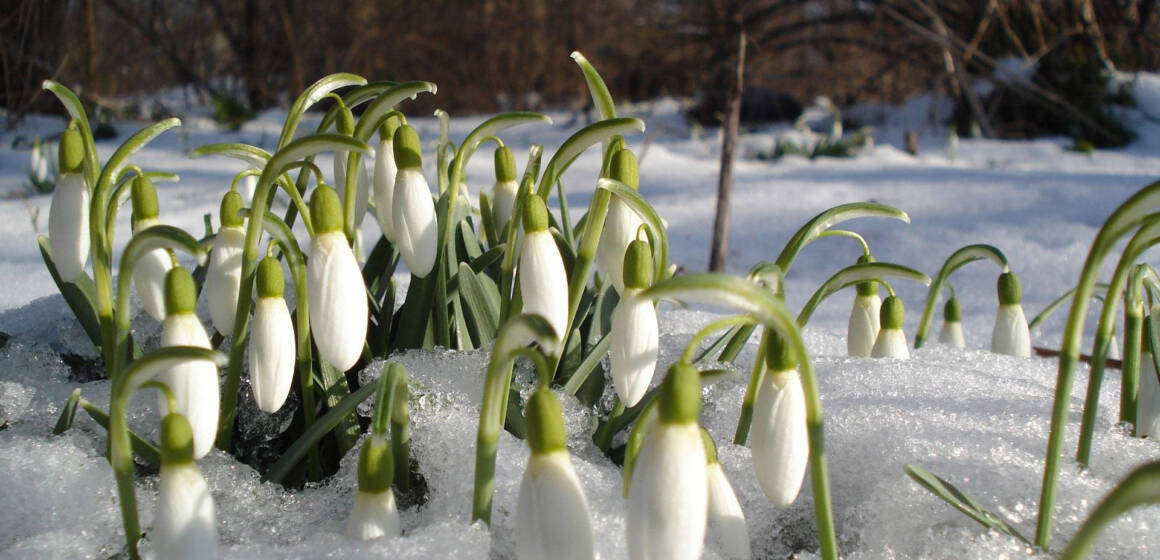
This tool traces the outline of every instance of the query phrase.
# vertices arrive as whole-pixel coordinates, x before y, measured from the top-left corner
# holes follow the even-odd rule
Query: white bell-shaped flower
[[[659,330],[656,310],[651,300],[640,296],[640,292],[651,284],[653,262],[648,244],[640,241],[633,241],[623,257],[624,285],[620,300],[612,315],[610,352],[611,372],[614,387],[622,403],[628,407],[636,405],[646,392],[653,376],[659,350]]]
[[[401,526],[396,504],[391,485],[394,472],[393,460],[390,446],[386,440],[378,436],[372,435],[365,440],[360,451],[358,466],[358,487],[354,505],[346,523],[346,533],[349,537],[361,540],[396,536],[400,534]]]
[[[758,391],[754,408],[750,444],[754,469],[763,492],[775,507],[784,508],[793,503],[800,491],[808,463],[809,453],[805,398],[795,355],[784,339],[774,333],[769,334],[766,349],[766,372]]]
[[[315,230],[307,267],[307,293],[312,334],[321,358],[340,371],[348,370],[358,361],[365,342],[369,312],[365,285],[359,266],[342,230],[341,205],[333,188],[322,184],[315,190],[311,200],[311,213]]]
[[[1013,273],[1007,272],[1000,275],[998,286],[1000,304],[991,338],[991,352],[1010,355],[1018,357],[1031,357],[1030,335],[1028,325],[1021,304],[1021,287],[1018,279]]]
[[[37,184],[44,183],[48,180],[48,159],[45,153],[44,145],[38,137],[35,141],[33,148],[30,153],[29,175],[33,182]]]
[[[1147,437],[1155,439],[1160,437],[1160,382],[1158,378],[1149,342],[1151,326],[1151,320],[1145,316],[1143,333],[1144,339],[1140,355],[1136,418],[1136,436],[1141,437]]]
[[[548,230],[548,214],[543,199],[531,193],[525,200],[523,222],[525,233],[521,247],[518,273],[522,293],[524,313],[542,315],[553,328],[558,338],[564,337],[568,324],[568,281],[562,259],[554,238]]]
[[[159,375],[158,379],[169,388],[179,409],[167,412],[178,413],[187,419],[192,429],[193,439],[193,453],[195,458],[202,458],[212,449],[217,433],[220,402],[220,392],[218,370],[215,364],[209,361],[199,360],[178,365]],[[191,346],[210,349],[210,341],[202,324],[194,313],[196,302],[196,290],[192,277],[185,268],[179,266],[174,268],[166,275],[165,286],[167,315],[162,323],[160,347],[181,346]],[[162,411],[169,408],[163,394],[159,400]]]
[[[908,359],[909,355],[907,340],[902,329],[904,314],[904,306],[900,299],[893,295],[884,299],[880,312],[880,320],[881,328],[871,352],[871,358],[885,358]]]
[[[491,194],[491,210],[495,230],[502,235],[512,216],[519,186],[516,181],[516,169],[514,157],[510,149],[505,146],[501,146],[494,152],[494,162],[496,181]]]
[[[858,284],[858,294],[855,298],[848,323],[847,340],[848,356],[853,357],[869,357],[880,328],[879,313],[880,315],[881,300],[877,292],[877,285],[872,283]],[[864,284],[870,288],[863,288]],[[868,293],[864,294],[865,289]]]
[[[393,143],[395,162],[398,167],[392,200],[392,226],[395,236],[395,243],[407,268],[417,277],[424,278],[431,272],[436,258],[438,235],[435,209],[427,181],[422,172],[419,137],[412,127],[403,124],[396,132]]]
[[[540,388],[529,397],[525,412],[528,423],[528,442],[531,452],[519,489],[515,531],[517,556],[520,560],[593,559],[593,533],[587,501],[565,446],[566,441],[561,408],[555,396],[546,389]]]
[[[720,550],[726,558],[748,560],[751,556],[750,544],[745,516],[735,493],[717,457],[716,447],[707,431],[701,429],[707,460],[708,486],[708,531],[710,539],[716,542]]]
[[[158,558],[178,560],[210,560],[218,558],[218,541],[214,500],[207,485],[195,463],[193,455],[194,439],[189,422],[181,414],[170,413],[162,420],[161,435],[161,465],[159,477],[157,507],[150,538]]]
[[[266,257],[259,263],[257,275],[258,299],[254,306],[254,313],[248,353],[249,361],[249,377],[254,397],[259,409],[268,413],[276,412],[282,405],[287,397],[292,383],[295,363],[295,334],[288,308],[283,298],[284,282],[281,266],[276,258]]]
[[[215,328],[224,336],[232,336],[233,332],[242,272],[242,261],[246,235],[241,217],[238,213],[244,207],[241,195],[235,191],[229,191],[222,199],[220,214],[222,226],[215,237],[209,259],[204,288],[207,297],[211,320]]]
[[[380,135],[380,141],[377,147],[374,167],[373,192],[375,203],[376,218],[384,237],[393,242],[395,238],[392,215],[393,209],[393,195],[398,169],[394,159],[393,136],[396,128],[394,119],[388,119],[387,123],[383,125]]]
[[[938,338],[939,342],[956,348],[965,348],[965,341],[961,321],[961,309],[957,299],[953,295],[946,303],[944,307],[944,322]]]
[[[658,421],[645,435],[632,475],[628,500],[626,525],[629,559],[634,560],[674,560],[695,559],[701,556],[708,516],[708,473],[704,448],[697,422],[700,408],[701,385],[699,372],[687,363],[672,366],[661,385],[658,406]]]
[[[154,249],[140,257],[132,273],[132,283],[138,297],[147,313],[157,321],[163,321],[166,315],[165,302],[165,280],[168,273],[175,265],[170,251],[163,249]],[[132,216],[132,229],[134,233],[138,232],[158,224],[159,209],[156,192],[152,182],[146,175],[135,178],[131,186]]]
[[[64,282],[74,282],[84,274],[84,268],[89,256],[90,246],[89,216],[90,204],[90,194],[86,186],[82,170],[83,152],[80,135],[75,128],[68,128],[63,134],[60,142],[59,159],[60,175],[54,190],[49,215],[49,241],[57,271]]]
[[[620,198],[613,195],[609,203],[608,210],[595,258],[598,270],[603,276],[609,280],[618,292],[624,292],[623,258],[629,244],[637,238],[637,233],[643,222],[638,214]],[[612,178],[634,189],[639,189],[639,176],[636,158],[630,150],[622,149],[615,154],[611,160],[609,171]]]

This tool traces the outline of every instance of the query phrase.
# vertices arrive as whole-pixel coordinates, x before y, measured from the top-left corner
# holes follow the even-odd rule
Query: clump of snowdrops
[[[478,428],[472,518],[489,522],[500,430],[528,441],[529,457],[519,492],[515,540],[520,558],[590,558],[594,539],[584,488],[572,468],[559,398],[577,398],[600,417],[592,440],[601,451],[623,462],[630,558],[697,558],[707,533],[734,557],[750,556],[745,516],[716,456],[716,444],[699,423],[702,383],[723,372],[712,365],[732,362],[758,328],[761,336],[732,442],[753,448],[753,467],[772,508],[794,503],[809,469],[819,552],[827,560],[838,556],[817,380],[801,331],[820,302],[845,288],[856,288],[848,335],[849,355],[905,360],[904,307],[889,281],[932,282],[927,275],[902,265],[876,261],[864,237],[832,226],[861,216],[910,221],[902,210],[876,203],[851,203],[829,209],[803,225],[773,261],[756,264],[746,277],[673,273],[663,220],[640,193],[638,162],[627,138],[645,129],[639,119],[618,118],[604,82],[583,56],[574,53],[602,120],[574,132],[543,164],[544,149],[533,144],[522,171],[499,135],[510,127],[551,123],[542,113],[516,112],[489,118],[456,144],[448,137],[448,115],[440,111],[441,132],[431,152],[397,106],[437,88],[429,82],[373,82],[349,73],[326,76],[302,93],[292,105],[273,153],[237,142],[202,146],[190,155],[234,157],[245,165],[222,197],[216,230],[210,217],[202,238],[166,224],[154,182],[178,177],[137,167],[128,161],[143,145],[180,122],[173,118],[145,127],[99,164],[85,111],[73,93],[55,82],[45,82],[73,117],[60,142],[59,173],[48,238],[40,239],[46,265],[101,357],[114,388],[106,411],[74,391],[56,429],[68,430],[79,407],[107,428],[128,553],[136,559],[140,533],[134,483],[136,462],[160,469],[160,497],[151,540],[162,557],[205,558],[217,555],[215,507],[195,462],[214,447],[236,454],[238,398],[245,371],[258,410],[274,414],[296,389],[301,422],[289,446],[262,472],[264,480],[289,484],[322,480],[358,443],[358,487],[346,527],[351,539],[389,538],[400,534],[397,493],[407,494],[423,466],[410,459],[409,377],[399,364],[375,362],[405,349],[490,348]],[[1020,305],[1021,287],[997,248],[970,245],[951,257],[932,285],[914,346],[921,346],[940,287],[955,268],[984,257],[1002,265],[993,349],[1026,357],[1030,338]],[[784,276],[805,246],[825,237],[857,240],[861,254],[820,286],[796,315],[785,304]],[[710,303],[740,312],[711,322],[692,337],[678,361],[658,375],[658,302]],[[599,176],[578,188],[593,189],[588,210],[573,224],[562,174],[582,152],[598,145],[603,157]],[[130,431],[125,417],[131,396],[140,389],[156,389],[163,414],[158,445]],[[464,176],[468,159],[494,142],[494,186],[472,198]],[[129,331],[134,291],[148,315],[161,323],[160,347],[145,353]],[[115,268],[112,259],[117,211],[131,201],[133,232]],[[304,112],[325,98],[332,102],[312,134],[296,134]],[[1157,285],[1150,269],[1113,281],[1114,289]],[[915,478],[954,504],[946,482],[914,467]],[[533,388],[513,379],[513,365],[524,358],[537,370]],[[394,276],[401,262],[412,276],[406,296],[397,303]],[[355,409],[374,396],[369,434],[364,437]],[[365,241],[360,225],[368,213],[379,223],[382,237]],[[212,332],[193,314],[198,298],[208,299]],[[1066,338],[1060,374],[1073,368],[1076,340]],[[377,382],[359,384],[358,371],[373,363],[382,368]],[[1140,351],[1141,321],[1136,321],[1124,363]],[[329,177],[313,160],[323,151],[334,154]],[[272,201],[280,190],[290,202],[284,214],[275,213]],[[1081,281],[1074,301],[1087,302],[1092,280]],[[433,181],[424,173],[423,158],[435,159]],[[305,248],[294,233],[295,223],[307,234]],[[951,298],[948,320],[960,316]],[[1130,311],[1141,314],[1137,295]]]

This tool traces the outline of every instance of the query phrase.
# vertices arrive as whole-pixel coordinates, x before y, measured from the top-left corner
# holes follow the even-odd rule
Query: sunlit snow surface
[[[853,294],[840,293],[819,308],[805,333],[820,382],[834,508],[842,556],[854,558],[1004,558],[1028,554],[1019,542],[981,528],[909,480],[901,469],[905,463],[919,463],[1011,520],[1024,534],[1033,536],[1056,369],[1054,360],[1006,358],[985,352],[995,311],[994,266],[970,264],[953,277],[963,309],[968,350],[923,347],[908,361],[845,359],[845,325]],[[861,108],[859,118],[878,127],[876,148],[849,160],[765,162],[746,157],[737,164],[728,268],[738,274],[760,259],[771,260],[797,227],[830,205],[870,199],[906,209],[913,223],[863,219],[842,226],[864,234],[879,260],[905,264],[933,275],[951,251],[968,243],[991,243],[1004,250],[1021,279],[1029,318],[1074,282],[1098,225],[1124,198],[1160,176],[1160,124],[1132,111],[1140,138],[1128,148],[1085,155],[1065,151],[1065,139],[1013,142],[963,140],[953,159],[945,148],[941,129],[925,123],[933,100],[922,98],[903,108]],[[107,407],[109,382],[75,383],[60,355],[94,353],[44,271],[35,243],[32,215],[43,232],[50,198],[0,199],[0,330],[14,336],[0,352],[0,414],[8,423],[0,433],[0,558],[109,558],[124,548],[112,474],[103,457],[104,431],[81,412],[73,428],[61,437],[50,435],[61,406],[77,385],[89,401]],[[340,471],[322,484],[293,492],[259,481],[259,473],[217,451],[199,463],[217,500],[223,554],[230,558],[512,558],[516,494],[528,448],[505,432],[499,443],[492,530],[469,524],[476,431],[485,352],[409,352],[398,357],[418,386],[412,406],[413,454],[430,488],[426,505],[401,511],[402,538],[354,543],[341,535],[354,495],[356,453],[347,456]],[[648,142],[629,137],[641,158],[642,192],[669,222],[673,261],[694,272],[705,266],[711,229],[717,160],[715,137],[691,138],[670,100],[624,109],[649,123]],[[754,344],[740,355],[736,369],[706,389],[702,421],[718,441],[720,458],[747,516],[756,558],[815,557],[817,544],[809,479],[796,503],[785,511],[769,507],[751,470],[749,450],[731,443]],[[162,220],[200,234],[203,213],[212,213],[240,163],[220,158],[189,160],[183,153],[210,142],[244,141],[272,148],[283,116],[269,112],[234,134],[217,132],[203,117],[186,118],[186,135],[167,133],[138,155],[135,163],[183,175],[178,184],[158,183]],[[1081,472],[1069,459],[1061,470],[1053,551],[1063,545],[1098,500],[1135,465],[1160,458],[1160,444],[1128,437],[1116,422],[1119,378],[1113,371],[1103,389],[1091,469]],[[621,472],[590,443],[597,418],[574,400],[564,398],[570,451],[591,505],[599,557],[626,557]],[[789,305],[796,310],[829,274],[854,262],[858,249],[847,239],[822,239],[804,251],[788,276]],[[1100,558],[1147,558],[1160,555],[1160,507],[1137,510],[1108,528],[1095,553]],[[55,134],[62,122],[44,116],[0,137],[0,193],[19,193],[29,152],[11,148],[14,135]],[[662,305],[661,369],[676,360],[690,336],[722,310],[684,310]],[[522,169],[529,143],[543,143],[550,154],[574,128],[517,128],[504,135]],[[595,152],[584,154],[564,178],[576,216],[586,207],[599,161]],[[131,424],[140,434],[157,437],[156,398],[141,394],[131,406]],[[1073,456],[1087,369],[1080,367],[1073,392],[1065,458]],[[926,289],[898,282],[895,288],[907,304],[906,332],[912,338]],[[142,527],[150,532],[157,476],[144,476],[137,487]],[[769,149],[784,126],[754,131],[742,138],[743,156]],[[490,153],[468,165],[471,196],[491,183]],[[1032,335],[1035,345],[1058,347],[1065,308]],[[1160,77],[1143,76],[1138,87],[1155,95],[1140,102],[1140,112],[1160,108]],[[158,326],[142,313],[133,322],[136,337],[155,347]],[[923,154],[913,158],[898,149],[906,127],[919,131]],[[453,122],[452,139],[460,139],[481,117]],[[424,140],[436,138],[437,122],[415,118]],[[118,246],[128,237],[128,211],[118,221]],[[378,375],[378,362],[360,374],[367,382]],[[378,237],[374,220],[365,221],[366,238]],[[140,124],[120,123],[122,138]],[[98,152],[106,158],[115,146],[102,142]],[[942,323],[937,312],[930,338]],[[719,557],[711,543],[704,556]]]

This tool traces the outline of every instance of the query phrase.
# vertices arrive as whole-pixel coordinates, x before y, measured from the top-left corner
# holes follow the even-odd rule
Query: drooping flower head
[[[416,131],[408,125],[402,125],[395,132],[393,143],[395,162],[398,168],[392,200],[392,226],[395,236],[395,243],[407,267],[415,277],[424,278],[432,271],[436,257],[438,237],[435,209],[428,184],[422,170],[420,141]]]
[[[218,370],[214,363],[202,360],[184,363],[174,367],[158,376],[159,380],[170,388],[178,409],[167,411],[182,414],[192,428],[195,459],[203,457],[211,450],[216,437],[220,403],[220,392]],[[166,315],[162,325],[160,343],[161,347],[180,346],[191,346],[210,349],[210,341],[202,324],[194,313],[197,294],[193,278],[184,267],[175,266],[165,276],[165,293]],[[160,406],[163,411],[168,408],[167,400],[162,396]]]
[[[370,179],[367,175],[363,161],[360,157],[355,177],[355,203],[354,224],[356,228],[361,225],[369,206],[370,186]],[[333,159],[333,175],[339,199],[343,202],[346,192],[347,166],[349,152],[344,150],[336,150]],[[348,136],[353,136],[355,127],[354,114],[345,106],[341,106],[335,123],[338,133]]]
[[[797,369],[798,359],[786,340],[775,332],[769,332],[765,353],[766,371],[755,402],[751,442],[753,465],[760,487],[775,507],[784,508],[793,503],[800,491],[808,462],[809,449],[804,392]]]
[[[904,305],[898,297],[891,295],[883,301],[880,311],[880,319],[881,327],[870,357],[879,358],[886,358],[909,359],[909,352],[905,335],[902,330],[904,315]]]
[[[240,214],[244,204],[242,197],[237,191],[231,190],[224,195],[220,207],[220,217],[222,226],[215,237],[209,260],[205,283],[211,319],[215,328],[225,336],[232,336],[233,332],[242,271],[242,262],[246,233],[243,227],[244,222]]]
[[[751,555],[746,519],[735,493],[718,459],[716,446],[707,430],[702,428],[701,433],[707,461],[708,483],[708,530],[710,538],[716,542],[726,557],[734,559],[748,559]]]
[[[206,483],[194,461],[194,436],[189,422],[181,414],[171,413],[162,419],[160,442],[161,463],[156,516],[150,537],[159,558],[183,560],[208,560],[218,558],[218,541],[214,501]]]
[[[878,284],[874,282],[861,282],[856,285],[857,294],[855,298],[848,324],[847,339],[848,355],[852,357],[866,357],[870,356],[880,328],[880,314],[881,300],[879,296]],[[862,264],[875,262],[874,256],[864,255],[858,259],[858,264]]]
[[[347,520],[346,531],[347,535],[353,538],[363,540],[397,536],[400,532],[400,521],[391,485],[395,473],[390,444],[383,438],[373,435],[365,440],[359,454],[358,469],[358,487],[354,506]]]
[[[542,315],[552,327],[559,338],[563,338],[568,325],[568,281],[562,259],[554,238],[548,230],[548,212],[543,200],[534,194],[528,194],[523,203],[524,214],[522,219],[525,235],[520,249],[519,278],[525,313]]]
[[[393,242],[395,238],[392,215],[393,203],[393,195],[398,168],[395,162],[393,143],[393,138],[399,122],[395,117],[390,117],[379,128],[380,141],[377,147],[375,159],[373,189],[374,193],[376,217],[381,230],[386,238]]]
[[[637,233],[643,222],[637,213],[618,197],[613,196],[610,201],[607,215],[597,250],[596,261],[599,272],[612,283],[618,292],[624,292],[622,265],[625,251],[630,243],[637,238]],[[629,149],[622,149],[614,154],[610,162],[609,173],[612,178],[634,189],[639,189],[639,171],[635,155]]]
[[[143,307],[149,315],[159,322],[166,317],[165,302],[165,279],[167,274],[173,267],[173,259],[169,251],[162,249],[154,249],[141,257],[133,271],[132,282]],[[134,179],[131,185],[132,229],[134,233],[158,224],[159,206],[155,188],[148,176],[140,175]]]
[[[57,271],[64,282],[74,282],[83,275],[90,248],[89,214],[90,206],[90,194],[86,186],[82,169],[84,150],[80,134],[73,124],[62,133],[59,145],[59,179],[55,187],[49,214],[49,241]]]
[[[623,292],[612,317],[610,352],[611,374],[617,395],[625,405],[631,407],[638,403],[648,388],[654,372],[659,350],[659,332],[656,310],[651,300],[640,296],[640,292],[651,285],[653,273],[653,261],[650,248],[647,243],[637,240],[630,243],[623,259]]]
[[[502,235],[511,219],[518,190],[515,159],[510,149],[505,146],[500,146],[494,151],[494,164],[496,181],[492,191],[491,203],[495,229]]]
[[[258,264],[257,285],[258,299],[254,306],[253,329],[250,337],[249,358],[249,375],[255,401],[261,410],[268,413],[276,412],[283,404],[288,394],[293,378],[295,359],[295,338],[292,321],[283,296],[284,281],[281,263],[274,257],[266,257]]]
[[[548,389],[541,387],[531,395],[525,408],[528,442],[531,453],[519,489],[515,532],[517,553],[520,560],[593,559],[593,534],[587,501],[565,446],[566,441],[562,411],[556,398]]]
[[[944,322],[939,337],[939,342],[957,348],[965,348],[965,342],[961,321],[961,308],[957,298],[953,294],[947,301],[944,307]]]
[[[342,230],[343,223],[340,203],[334,189],[326,185],[319,185],[311,197],[311,215],[315,229],[307,270],[307,292],[312,334],[321,358],[340,371],[348,370],[359,360],[365,340],[369,313],[365,284],[358,264]]]
[[[1031,353],[1030,335],[1028,325],[1021,304],[1021,286],[1016,274],[1007,271],[999,276],[997,289],[999,302],[999,307],[996,318],[996,322],[992,333],[991,346],[992,352],[1020,357],[1030,357]]]

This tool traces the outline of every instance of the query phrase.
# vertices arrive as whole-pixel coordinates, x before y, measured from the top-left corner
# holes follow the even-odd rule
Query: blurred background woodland
[[[11,124],[28,112],[59,112],[59,104],[39,86],[48,77],[78,88],[86,101],[117,117],[156,118],[170,109],[126,100],[181,84],[227,122],[288,101],[312,81],[328,72],[349,71],[377,80],[430,80],[440,85],[439,95],[419,102],[458,113],[547,108],[582,110],[589,101],[582,81],[567,56],[579,49],[598,67],[618,100],[645,100],[668,95],[701,101],[689,113],[704,124],[721,123],[728,91],[735,80],[739,40],[744,30],[744,92],[740,118],[742,123],[791,118],[817,96],[826,96],[840,106],[867,101],[896,102],[921,92],[936,92],[957,100],[955,124],[997,137],[1023,137],[1045,133],[1071,134],[1105,146],[1126,142],[1126,133],[1105,108],[1126,98],[1106,86],[1109,71],[1160,70],[1160,18],[1156,0],[615,0],[461,0],[313,2],[294,0],[6,0],[0,14],[1,104]]]

